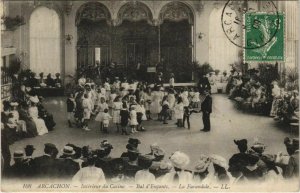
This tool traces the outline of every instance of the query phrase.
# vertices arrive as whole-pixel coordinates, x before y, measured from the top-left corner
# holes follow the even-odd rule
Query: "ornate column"
[[[285,22],[285,30],[286,40],[285,46],[286,53],[285,51],[286,56],[286,60],[285,67],[288,68],[293,68],[297,67],[298,63],[298,43],[299,39],[298,34],[298,23],[299,25],[298,16],[298,2],[296,1],[286,1],[284,2]]]

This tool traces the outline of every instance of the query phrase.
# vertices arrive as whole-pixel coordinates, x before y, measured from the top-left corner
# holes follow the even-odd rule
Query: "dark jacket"
[[[57,177],[58,174],[57,174],[55,169],[57,168],[57,160],[53,158],[48,155],[45,154],[45,155],[38,157],[34,158],[32,162],[33,166],[33,171],[34,169],[35,176],[43,178],[43,177],[47,178],[48,177]]]
[[[121,126],[125,127],[126,126],[128,125],[128,120],[130,116],[129,111],[127,110],[122,109],[120,112],[121,122]]]
[[[212,99],[210,95],[207,95],[203,102],[202,101],[201,107],[201,111],[204,112],[212,113]]]
[[[73,112],[75,109],[75,101],[73,101],[69,98],[68,97],[66,104],[67,102],[67,112]]]
[[[112,170],[110,162],[112,159],[110,158],[98,158],[95,162],[95,167],[101,168],[102,169],[104,173],[106,178],[108,178],[112,177],[113,173],[113,168]]]
[[[60,177],[66,179],[70,179],[79,171],[80,167],[78,163],[73,160],[69,158],[65,158],[67,159],[59,159],[59,164],[58,162],[59,166],[58,167],[60,171]]]
[[[27,165],[24,164],[24,162],[18,162],[14,164],[9,168],[7,175],[10,178],[23,178],[27,176],[28,176],[28,170],[29,172]]]

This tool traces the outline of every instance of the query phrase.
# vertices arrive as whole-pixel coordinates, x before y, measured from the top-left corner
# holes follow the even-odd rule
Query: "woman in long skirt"
[[[20,105],[19,113],[20,119],[25,121],[26,123],[26,131],[27,129],[26,137],[34,137],[38,135],[37,128],[33,120],[29,115],[28,110],[28,105],[25,103],[24,103]]]
[[[32,97],[30,99],[31,101],[31,105],[28,110],[30,116],[33,120],[37,128],[38,135],[43,135],[49,132],[48,131],[48,130],[43,119],[39,118],[38,114],[38,110],[36,106],[36,104],[40,101],[38,101],[37,97]]]
[[[113,104],[112,109],[113,107],[113,123],[116,124],[117,130],[118,133],[119,131],[119,126],[121,122],[120,113],[121,108],[122,110],[122,104],[121,97],[117,96],[114,101]]]
[[[162,98],[160,97],[162,97],[160,91],[156,90],[152,92],[152,104],[151,102],[150,110],[151,114],[157,114],[158,116],[158,121],[159,119],[159,113],[160,113],[162,109],[161,102]]]

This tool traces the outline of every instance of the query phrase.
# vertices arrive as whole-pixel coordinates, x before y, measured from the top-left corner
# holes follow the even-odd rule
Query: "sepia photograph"
[[[0,0],[1,32],[1,192],[300,192],[299,163],[299,31],[299,0],[56,0]]]

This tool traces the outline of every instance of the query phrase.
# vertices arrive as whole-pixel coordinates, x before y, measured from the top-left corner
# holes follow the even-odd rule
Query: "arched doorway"
[[[126,75],[139,80],[143,80],[147,75],[147,66],[154,66],[158,61],[157,57],[158,53],[158,32],[157,28],[153,24],[153,18],[151,10],[144,3],[140,2],[128,2],[121,7],[118,12],[118,17],[113,30],[113,42],[112,40],[113,50],[112,57],[114,61],[122,66]]]
[[[110,45],[111,39],[110,35],[111,31],[111,15],[109,11],[106,6],[98,2],[90,2],[81,6],[77,12],[75,21],[77,28],[78,39],[77,44],[77,68],[90,65],[94,66],[97,61],[103,65],[108,65],[110,61],[111,49]]]
[[[160,62],[162,70],[167,77],[171,73],[175,73],[176,81],[179,82],[188,82],[192,80],[192,72],[193,68],[192,63],[192,48],[193,50],[192,35],[193,31],[192,28],[194,21],[194,16],[192,10],[186,4],[179,2],[172,2],[165,5],[161,10],[159,15],[160,25],[160,44],[161,58]]]
[[[56,73],[61,73],[61,25],[59,16],[56,11],[47,7],[41,6],[33,11],[30,17],[29,28],[30,38],[30,68],[33,72],[38,73],[43,72],[46,74],[51,73],[52,75]]]

